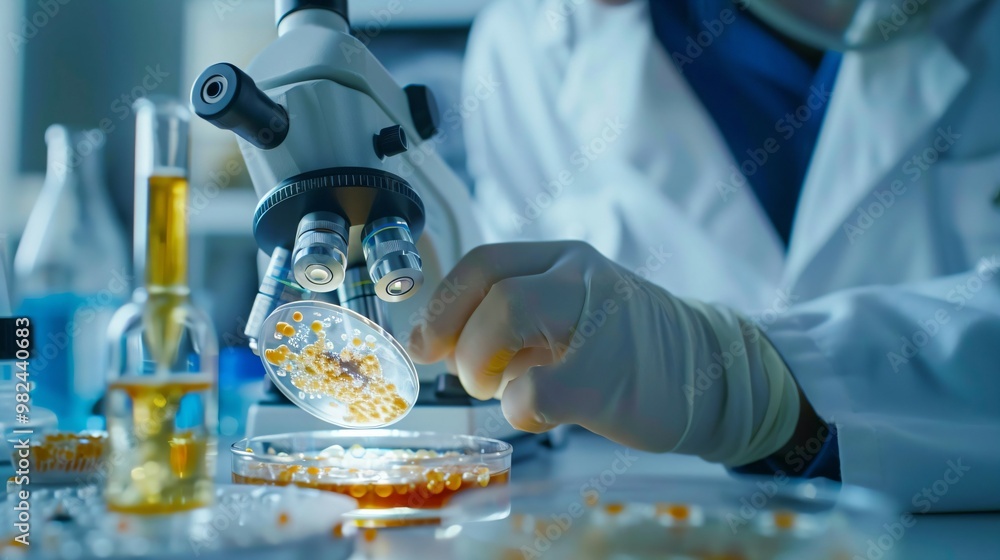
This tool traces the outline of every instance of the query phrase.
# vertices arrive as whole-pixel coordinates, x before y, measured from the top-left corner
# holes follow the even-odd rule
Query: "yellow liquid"
[[[106,488],[106,500],[111,511],[139,514],[162,514],[202,507],[211,503],[213,494],[212,477],[214,470],[215,446],[212,436],[205,427],[211,425],[210,416],[216,412],[212,404],[213,382],[209,376],[200,374],[176,374],[164,379],[152,376],[123,378],[111,384],[108,389],[108,430],[111,443],[110,466]]]
[[[187,300],[189,291],[187,285],[187,199],[188,183],[184,177],[154,175],[149,178],[146,259],[146,286],[148,294],[147,309],[144,319],[146,341],[159,370],[168,370],[176,360],[178,348],[183,330],[183,318],[176,316],[178,308]]]

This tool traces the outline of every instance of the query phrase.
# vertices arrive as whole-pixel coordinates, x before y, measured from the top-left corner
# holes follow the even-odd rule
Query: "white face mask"
[[[899,37],[917,32],[924,29],[939,0],[737,0],[764,21],[793,38],[807,44],[826,49],[843,50],[875,48]]]

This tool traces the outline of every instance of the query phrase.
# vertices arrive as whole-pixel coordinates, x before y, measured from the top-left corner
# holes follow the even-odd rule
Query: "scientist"
[[[466,389],[477,398],[501,397],[504,414],[518,428],[536,432],[570,422],[637,449],[692,454],[742,470],[828,477],[880,489],[923,511],[1000,509],[1000,38],[1000,3],[992,0],[887,0],[852,2],[689,0],[500,0],[483,11],[471,35],[465,75],[469,85],[486,76],[501,84],[466,120],[470,166],[483,221],[495,243],[471,251],[450,274],[447,287],[462,286],[443,312],[411,333],[411,352],[420,361],[452,360]]]

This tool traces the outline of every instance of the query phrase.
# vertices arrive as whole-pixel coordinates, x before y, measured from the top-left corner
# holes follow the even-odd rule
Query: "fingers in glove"
[[[527,372],[530,368],[538,366],[551,364],[555,359],[553,351],[548,348],[525,348],[520,351],[511,361],[504,372],[500,385],[494,395],[494,399],[501,399],[503,393],[508,383]]]
[[[548,280],[543,276],[529,276],[504,279],[495,283],[464,325],[455,350],[456,362],[460,379],[470,395],[480,399],[489,399],[497,393],[512,362],[520,356],[520,368],[529,355],[537,360],[539,353],[521,354],[524,349],[540,349],[548,351],[551,360],[553,342],[568,339],[576,315],[566,313],[555,298],[537,297],[542,293]]]
[[[513,427],[520,430],[535,433],[544,432],[562,423],[574,423],[576,419],[574,404],[573,388],[566,378],[564,368],[558,365],[536,366],[509,382],[503,392],[501,402],[503,414]]]
[[[568,244],[564,242],[548,242],[544,243],[507,243],[480,246],[469,252],[444,279],[431,295],[430,302],[440,302],[441,311],[435,313],[431,319],[426,319],[413,330],[409,339],[409,352],[413,360],[424,363],[432,363],[440,360],[454,351],[460,335],[466,323],[496,283],[504,279],[540,274],[549,269],[565,255]]]

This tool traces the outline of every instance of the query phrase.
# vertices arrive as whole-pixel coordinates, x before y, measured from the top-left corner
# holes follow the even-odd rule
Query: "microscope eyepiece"
[[[217,63],[207,68],[194,83],[191,94],[191,103],[196,114],[221,129],[231,130],[249,143],[260,149],[272,149],[281,144],[287,135],[289,126],[289,118],[284,108],[269,98],[255,83],[252,78],[235,66],[227,63]]]
[[[313,212],[303,217],[299,224],[292,259],[292,267],[296,281],[309,291],[322,293],[334,291],[343,283],[347,259],[349,232],[346,219],[332,212]]]
[[[384,301],[395,302],[404,300],[415,294],[423,283],[422,262],[413,240],[408,224],[403,218],[390,217],[373,221],[366,226],[362,233],[363,241],[362,246],[371,279],[374,285],[376,295]]]

